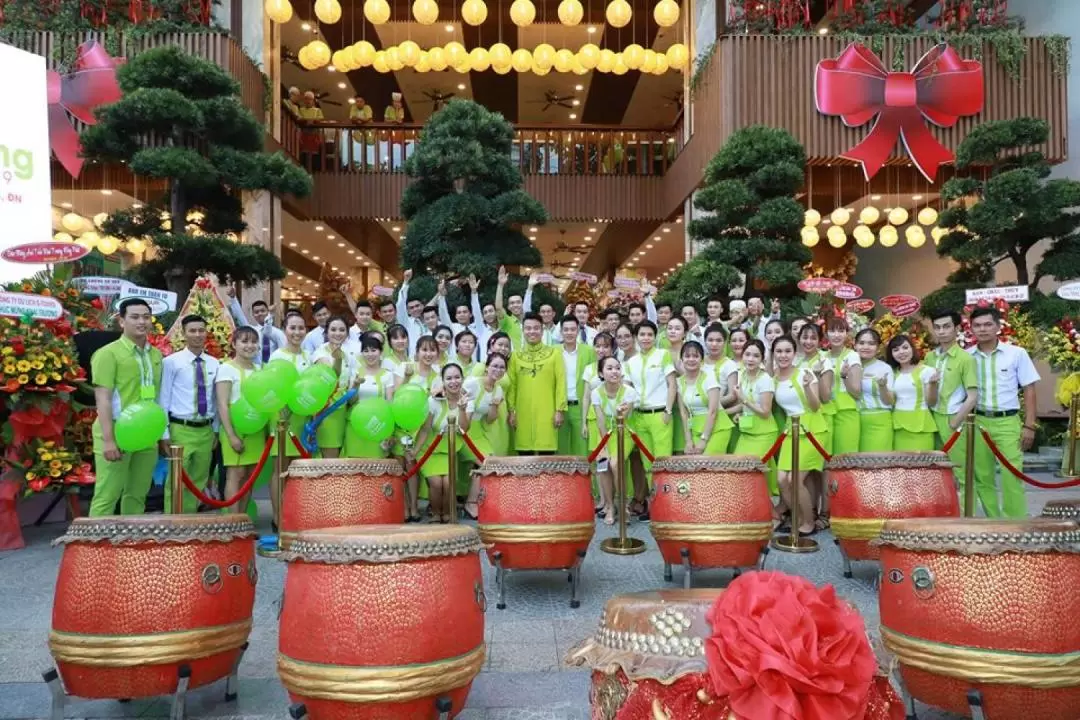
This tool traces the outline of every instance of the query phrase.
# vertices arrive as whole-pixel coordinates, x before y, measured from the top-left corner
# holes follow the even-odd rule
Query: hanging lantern
[[[372,44],[366,40],[362,40],[349,47],[350,63],[358,68],[370,66],[374,59],[376,50]]]
[[[854,229],[853,234],[856,244],[862,248],[868,248],[872,246],[875,240],[873,231],[865,225],[860,224]]]
[[[84,218],[76,213],[70,212],[64,215],[61,220],[62,227],[67,231],[74,234],[79,234],[85,229],[85,222]]]
[[[905,231],[905,238],[910,247],[915,248],[921,248],[925,243],[926,239],[925,234],[921,226],[917,225],[909,225]]]
[[[832,225],[828,230],[826,234],[829,245],[834,248],[841,248],[847,243],[847,235],[842,226],[836,225]]]
[[[606,9],[605,16],[609,25],[616,28],[621,28],[626,26],[632,18],[632,8],[626,0],[611,0]]]
[[[347,50],[337,50],[339,51],[334,51],[331,57],[331,63],[337,70],[344,71],[348,71],[354,69],[351,64],[349,54]]]
[[[880,212],[875,206],[866,206],[860,212],[859,219],[863,224],[870,225],[876,224],[880,218]]]
[[[660,0],[654,8],[653,15],[655,22],[661,27],[670,27],[674,25],[679,21],[680,11],[678,4],[673,0]]]
[[[92,249],[98,245],[102,238],[97,232],[91,231],[87,231],[82,234],[79,239],[79,244],[81,244]]]
[[[312,59],[316,64],[316,67],[322,67],[328,65],[331,59],[332,53],[328,45],[323,40],[313,40],[306,45],[310,48],[309,52]]]
[[[896,245],[898,241],[898,233],[895,227],[891,225],[885,225],[879,232],[879,242],[884,247],[892,247]]]
[[[453,65],[453,69],[460,74],[468,74],[471,70],[471,61],[468,55],[466,58],[460,63],[454,66]]]
[[[421,50],[417,43],[411,40],[407,40],[398,45],[398,53],[401,60],[406,67],[413,67],[419,59]]]
[[[897,207],[890,210],[888,214],[888,219],[889,223],[895,226],[900,226],[904,224],[908,221],[909,217],[907,210],[901,207]]]
[[[289,22],[293,15],[293,8],[289,0],[266,0],[265,7],[266,14],[273,23],[282,24]]]
[[[655,73],[657,61],[657,53],[649,48],[644,51],[644,57],[640,67],[641,72],[650,74]]]
[[[492,67],[497,70],[501,68],[506,69],[511,68],[512,50],[504,43],[495,43],[489,50],[489,57]]]
[[[446,69],[448,65],[445,52],[443,48],[437,46],[428,50],[428,57],[430,69],[435,72],[440,72]]]
[[[431,70],[429,53],[425,51],[421,51],[420,57],[414,67],[414,70],[419,73],[425,73]]]
[[[415,0],[412,5],[412,12],[413,16],[419,24],[427,26],[434,24],[438,20],[439,12],[438,3],[434,0]]]
[[[619,76],[624,75],[629,71],[629,69],[624,60],[622,53],[615,53],[615,62],[612,69],[612,73]]]
[[[522,48],[513,52],[511,62],[512,67],[519,73],[529,72],[532,68],[532,54],[526,49]]]
[[[666,54],[667,60],[671,68],[678,70],[683,70],[689,65],[689,51],[685,44],[679,43],[675,43],[667,49]]]
[[[447,63],[450,67],[456,67],[466,61],[468,53],[464,46],[460,42],[452,41],[444,45],[444,49]]]
[[[551,66],[542,68],[536,65],[535,53],[534,51],[533,58],[533,73],[538,76],[545,76],[551,72]]]
[[[373,60],[372,66],[378,73],[387,73],[391,72],[387,60],[387,55],[386,51],[380,50],[377,51]]]
[[[817,227],[807,226],[801,229],[801,240],[804,245],[811,248],[816,246],[820,239]]]
[[[670,66],[665,53],[656,53],[656,66],[652,73],[656,75],[662,75],[668,72]]]
[[[931,236],[933,240],[935,245],[939,244],[941,239],[947,234],[946,230],[940,227],[934,227],[931,231]]]
[[[87,248],[89,250],[93,250],[96,246],[98,239],[96,232],[91,239],[84,239],[84,237],[80,237],[74,241],[76,245],[77,244]]]
[[[515,25],[522,27],[526,27],[532,24],[536,15],[536,10],[535,6],[531,0],[514,0],[510,8],[510,16]]]
[[[636,43],[631,43],[622,50],[623,61],[629,69],[635,70],[639,69],[644,61],[645,53],[644,48],[640,45]]]
[[[389,69],[396,72],[404,67],[404,63],[401,57],[399,46],[392,46],[386,50],[386,63]]]
[[[313,70],[316,66],[311,56],[308,46],[304,45],[298,52],[297,59],[301,67],[306,70]]]
[[[98,248],[103,255],[110,255],[114,253],[119,249],[120,241],[115,237],[106,235],[100,238],[97,242]]]
[[[140,238],[133,238],[127,242],[127,251],[131,253],[139,254],[144,252],[146,249],[146,242]]]
[[[96,227],[100,229],[105,221],[108,219],[108,214],[103,212],[102,212],[95,215],[93,219],[93,223]]]
[[[592,43],[587,43],[579,49],[576,57],[581,66],[587,70],[592,70],[596,68],[600,58],[600,48],[596,45]]]
[[[584,10],[580,0],[561,0],[557,10],[558,16],[561,23],[568,26],[575,26],[579,24],[583,18]]]
[[[494,66],[493,64],[492,68],[496,74],[501,75],[506,75],[510,73],[513,69],[510,65],[501,66]]]
[[[365,0],[363,8],[364,15],[372,24],[377,25],[385,24],[389,19],[391,14],[391,10],[387,0]]]
[[[491,66],[491,62],[488,51],[482,47],[475,47],[469,54],[469,62],[470,66],[473,71],[482,72],[486,70]]]
[[[563,73],[572,71],[574,56],[570,50],[564,48],[558,50],[555,55],[554,63],[553,64],[556,71]]]
[[[316,0],[314,4],[314,12],[319,21],[325,24],[332,24],[336,23],[340,20],[342,12],[341,6],[337,0]]]
[[[65,232],[58,232],[53,235],[53,240],[57,242],[63,242],[70,243],[74,241],[73,236]]]
[[[815,227],[819,225],[821,221],[821,215],[816,209],[807,209],[804,214],[804,222],[807,227]]]
[[[921,225],[932,226],[938,221],[938,213],[933,207],[926,207],[919,211],[917,217],[918,221]]]
[[[614,51],[606,48],[601,50],[599,60],[596,69],[597,70],[604,73],[608,73],[612,72],[615,64],[616,58]]]
[[[575,75],[584,75],[590,71],[584,67],[581,63],[578,57],[575,55],[572,63],[571,70]]]
[[[851,216],[846,208],[837,208],[831,213],[830,218],[833,223],[838,226],[842,226],[849,222]]]
[[[484,0],[465,0],[461,8],[461,16],[464,21],[470,25],[475,26],[479,26],[486,20],[488,13],[488,9]]]
[[[553,64],[555,55],[555,48],[551,45],[547,43],[541,43],[532,51],[534,71],[541,68],[546,70],[550,70]]]

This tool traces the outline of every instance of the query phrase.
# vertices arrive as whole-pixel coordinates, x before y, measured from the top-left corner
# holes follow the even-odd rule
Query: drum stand
[[[918,720],[913,696],[909,692],[898,668],[895,672],[895,677],[901,693],[906,710],[905,720]],[[983,710],[983,700],[981,692],[975,689],[968,689],[966,696],[972,720],[987,720],[986,716]]]
[[[498,590],[498,599],[496,609],[505,610],[507,606],[505,597],[506,581],[507,574],[513,571],[518,572],[561,571],[568,573],[568,581],[571,587],[570,608],[575,609],[580,608],[580,601],[577,596],[581,586],[580,571],[581,565],[586,555],[586,550],[578,550],[577,559],[573,566],[566,568],[520,568],[516,569],[504,568],[502,564],[503,554],[497,550],[493,555],[493,559],[496,571],[496,583]]]
[[[693,587],[692,577],[694,569],[703,569],[725,568],[729,566],[693,566],[690,561],[690,549],[684,546],[680,550],[681,564],[684,572],[683,579],[683,588],[688,590]],[[758,571],[764,570],[766,560],[769,550],[768,545],[762,551],[756,564],[751,568]],[[670,563],[664,562],[663,579],[667,582],[673,582],[673,569]],[[739,577],[743,569],[739,567],[731,567],[733,578]]]
[[[843,565],[843,577],[849,579],[853,579],[853,573],[852,560],[846,553],[841,545],[840,540],[833,538],[841,556]],[[879,566],[872,584],[873,589],[879,589],[882,581],[882,570],[879,563]],[[870,559],[864,562],[879,562],[878,561]]]
[[[69,696],[64,689],[57,668],[50,668],[41,674],[51,693],[51,703],[50,720],[64,720],[67,701],[74,696]],[[186,664],[179,664],[177,676],[177,686],[172,698],[169,716],[169,720],[187,720],[186,704],[191,672],[190,666]],[[240,648],[230,674],[226,677],[225,702],[236,702],[238,695],[238,672],[241,661],[249,644],[245,642]],[[116,699],[121,703],[128,703],[131,699]]]
[[[435,700],[435,709],[439,713],[438,720],[450,720],[452,710],[453,710],[452,702],[449,697],[441,696]],[[289,711],[289,717],[293,720],[305,720],[308,716],[306,706],[302,703],[297,703],[290,706]]]

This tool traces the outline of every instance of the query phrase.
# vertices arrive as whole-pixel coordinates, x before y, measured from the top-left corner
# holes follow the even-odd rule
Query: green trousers
[[[674,418],[668,423],[664,423],[664,412],[648,413],[636,412],[633,417],[634,430],[650,453],[656,458],[670,456],[673,451],[674,427],[675,429]],[[651,462],[643,456],[642,461],[646,474],[649,487],[651,488],[652,482]]]
[[[214,433],[211,426],[196,428],[189,427],[175,423],[169,423],[170,443],[183,447],[183,467],[192,483],[201,490],[205,488],[208,480],[214,441]],[[183,513],[196,513],[198,508],[198,500],[186,487],[182,493]],[[165,513],[172,512],[172,479],[168,478],[165,485]]]
[[[120,501],[120,514],[125,515],[138,515],[144,513],[146,497],[151,486],[153,473],[159,456],[156,448],[133,453],[124,453],[119,461],[112,462],[105,459],[103,442],[95,432],[94,443],[95,475],[94,493],[89,510],[90,517],[115,515],[117,502]]]
[[[964,434],[964,425],[960,424],[961,436],[948,452],[948,456],[954,467],[954,473],[960,493],[962,505],[965,476],[965,470],[968,459],[966,438]],[[957,416],[933,412],[932,416],[938,429],[938,447],[943,448],[945,443],[952,437],[953,431],[949,424]]]
[[[558,431],[558,454],[577,457],[586,456],[592,449],[586,449],[587,440],[582,437],[582,415],[580,405],[570,405],[564,415],[564,420]]]
[[[1027,516],[1027,504],[1022,481],[1016,478],[1004,467],[1000,467],[1001,485],[1000,503],[995,480],[998,469],[998,463],[989,446],[980,435],[976,439],[974,461],[976,491],[987,517],[1023,518]],[[1006,459],[1018,470],[1022,470],[1023,454],[1020,446],[1021,440],[1022,422],[1018,414],[1010,417],[996,418],[976,416],[976,427],[985,430]]]

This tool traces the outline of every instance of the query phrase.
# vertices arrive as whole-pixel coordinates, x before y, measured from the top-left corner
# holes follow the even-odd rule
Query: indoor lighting
[[[265,12],[272,22],[279,24],[283,24],[288,22],[292,19],[293,13],[293,9],[289,0],[268,0],[265,4]]]
[[[432,25],[437,21],[439,13],[439,9],[435,0],[415,0],[412,5],[412,13],[414,18],[422,25]]]
[[[646,249],[653,249],[654,245],[650,243],[651,244],[646,244]]]
[[[585,236],[584,239],[586,242],[590,242],[592,241],[592,237],[590,236]]]
[[[807,247],[814,247],[818,244],[820,237],[817,227],[809,226],[804,226],[800,232],[802,244]]]
[[[346,245],[347,244],[343,242],[339,242],[338,244],[337,242],[338,247],[344,248]]]
[[[879,233],[879,242],[884,247],[892,247],[896,245],[898,240],[898,233],[895,227],[891,225],[887,225],[882,227]]]
[[[557,12],[560,22],[564,25],[571,26],[575,26],[579,24],[583,18],[584,10],[580,0],[561,0],[557,8]]]
[[[352,255],[356,254],[355,253],[355,251],[351,249],[349,249],[348,251],[347,249],[347,254]]]
[[[339,89],[346,89],[347,85],[345,82],[339,82],[337,85]]]
[[[530,241],[534,241],[538,238],[534,235],[530,235],[529,237]]]
[[[626,0],[612,0],[608,4],[605,11],[605,16],[609,25],[616,28],[621,28],[626,26],[632,18],[633,12],[631,7]]]
[[[452,24],[448,24],[444,26],[444,30],[451,33],[454,32],[454,27]]]
[[[332,240],[336,239],[336,236],[332,234],[328,234],[327,237],[328,240]]]
[[[821,216],[818,210],[812,209],[807,209],[804,214],[804,222],[806,227],[815,227],[821,223]]]
[[[653,9],[653,18],[660,27],[670,27],[676,24],[678,21],[680,13],[679,5],[673,0],[660,0]]]
[[[529,228],[529,232],[534,233],[538,231],[538,228],[534,226]]]
[[[315,228],[316,231],[322,231],[324,230],[324,226],[320,225],[316,225]]]
[[[341,18],[342,10],[340,3],[336,0],[316,0],[313,8],[315,14],[319,21],[325,24],[333,24],[338,22]]]
[[[918,195],[913,195],[912,198],[913,201],[918,201],[922,200],[924,196],[920,194]]]
[[[877,201],[881,200],[882,196],[880,195],[872,195],[870,200]]]
[[[312,259],[316,261],[317,261],[321,260],[320,256],[313,256]]]
[[[462,83],[460,83],[457,85],[457,89],[461,91],[465,90],[466,89],[466,85]]]
[[[596,30],[596,28],[592,26],[591,26],[587,28],[587,33],[590,34],[595,34]]]
[[[100,191],[102,195],[109,196],[113,194],[113,191],[110,189],[101,189]]]
[[[880,218],[880,212],[875,206],[867,206],[860,211],[859,218],[860,222],[866,225],[872,225],[878,222]]]
[[[309,250],[307,249],[303,249],[301,250],[302,254],[307,255],[309,254]]]
[[[671,232],[670,231],[670,228],[666,228],[666,227],[662,229],[662,232],[667,233]]]
[[[844,229],[841,225],[832,225],[827,232],[827,236],[828,244],[834,248],[841,248],[847,243],[847,235]]]
[[[488,9],[484,0],[465,0],[461,7],[461,16],[464,21],[470,25],[475,26],[479,26],[486,20],[488,13]]]
[[[295,248],[297,245],[297,243],[295,242],[291,242],[287,245],[291,248]]]
[[[390,7],[387,0],[365,0],[363,8],[364,15],[373,25],[380,25],[385,23],[389,20],[391,13]]]
[[[858,246],[862,248],[867,248],[872,246],[875,240],[873,231],[865,225],[858,225],[855,229],[853,233],[854,238]]]
[[[589,233],[593,233],[597,232],[597,228],[594,227],[590,227],[588,230]]]
[[[818,33],[821,35],[829,34],[827,33],[829,32],[828,28],[822,27],[824,28],[819,29]]]
[[[573,120],[577,119],[577,114],[573,113],[570,113],[568,117],[569,117],[569,119]]]
[[[895,226],[899,226],[905,224],[909,218],[909,214],[905,208],[897,207],[888,212],[888,222]]]
[[[837,208],[831,213],[830,218],[832,222],[837,226],[843,226],[851,219],[851,213],[845,208]]]
[[[933,207],[926,207],[919,211],[917,218],[920,225],[930,226],[934,225],[938,219],[938,213]]]
[[[575,86],[575,90],[579,92],[583,91],[584,87],[582,86],[584,85],[578,84]]]
[[[311,30],[311,26],[309,23],[305,22],[301,24],[301,29],[304,31],[309,31]]]

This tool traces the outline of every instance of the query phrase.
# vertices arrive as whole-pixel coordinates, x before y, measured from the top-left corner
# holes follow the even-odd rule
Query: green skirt
[[[345,430],[344,445],[343,447],[342,456],[348,458],[386,458],[388,454],[382,447],[381,443],[362,439],[358,436],[351,426],[347,426]]]
[[[266,428],[250,435],[240,436],[244,444],[244,449],[242,453],[236,453],[229,442],[227,434],[223,428],[218,431],[222,455],[222,462],[225,467],[242,467],[256,464],[262,455],[267,436]]]
[[[893,420],[891,411],[873,411],[860,413],[860,429],[859,452],[889,452],[893,450],[894,436]]]
[[[894,429],[893,449],[897,451],[929,452],[935,449],[937,438],[937,434],[933,432],[913,432],[903,429]]]
[[[711,456],[726,454],[731,440],[732,428],[730,422],[724,427],[714,427],[707,443],[703,454]],[[698,438],[704,429],[707,419],[706,415],[691,416],[691,438]],[[719,417],[716,425],[722,425]]]
[[[819,471],[824,469],[824,459],[804,433],[799,440],[799,471]],[[791,438],[789,434],[783,441],[777,457],[777,468],[781,471],[790,471],[792,467],[792,447]],[[824,446],[822,439],[815,434],[819,441]]]
[[[682,454],[685,449],[685,441],[684,424],[681,413],[676,411],[673,416],[672,420],[673,432],[673,453],[678,454]]]
[[[286,457],[293,458],[301,457],[301,453],[289,437],[291,435],[302,441],[303,437],[304,428],[310,416],[299,416],[295,414],[290,414],[288,421],[288,432],[286,438]],[[272,455],[277,452],[276,439],[272,451]],[[271,427],[276,427],[276,418],[272,420]]]
[[[496,456],[505,456],[510,454],[511,442],[511,433],[508,421],[508,414],[505,403],[500,403],[496,420],[490,423],[485,420],[475,421],[471,427],[476,428],[481,428],[481,433],[490,448],[489,454]],[[470,437],[475,437],[470,430]]]
[[[348,408],[343,406],[324,418],[316,430],[316,436],[317,444],[320,449],[337,449],[343,447],[348,416]]]
[[[832,446],[830,450],[831,454],[837,454],[854,453],[859,451],[860,427],[860,417],[857,410],[849,409],[841,409],[829,418],[832,424],[830,436]]]
[[[734,455],[748,455],[760,459],[771,449],[777,438],[777,433],[750,434],[745,432],[740,432],[734,450]],[[771,494],[776,497],[779,493],[776,477],[776,468],[775,459],[771,459],[767,464],[768,470],[766,477]]]

